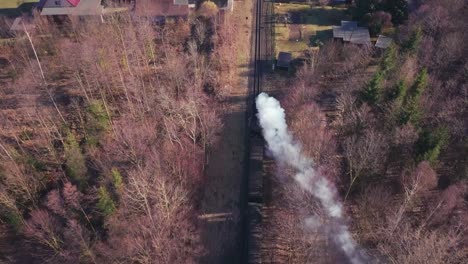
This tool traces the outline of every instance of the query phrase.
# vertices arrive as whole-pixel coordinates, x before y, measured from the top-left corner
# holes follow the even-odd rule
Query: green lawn
[[[277,17],[289,14],[291,24],[277,23],[275,25],[276,52],[283,51],[292,52],[295,58],[301,56],[306,49],[314,49],[315,44],[319,42],[323,42],[332,37],[332,25],[339,25],[341,20],[349,19],[346,14],[346,8],[325,6],[326,7],[316,6],[312,6],[305,4],[275,4],[275,13]],[[299,36],[302,31],[302,38]]]
[[[36,3],[40,1],[38,0],[0,0],[0,9],[11,9],[16,8],[22,4],[25,3]]]

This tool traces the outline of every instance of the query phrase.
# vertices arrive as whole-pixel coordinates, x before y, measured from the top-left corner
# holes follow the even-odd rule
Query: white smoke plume
[[[344,223],[342,205],[336,197],[334,186],[324,177],[318,174],[313,165],[313,161],[302,154],[300,145],[294,141],[292,136],[287,127],[284,110],[277,99],[269,96],[265,93],[260,93],[256,100],[256,105],[258,112],[257,116],[260,124],[263,130],[264,139],[267,141],[268,147],[276,160],[287,164],[296,170],[294,178],[304,190],[309,192],[320,201],[324,209],[333,221],[333,225],[331,233],[335,242],[347,257],[351,263],[356,264],[365,263],[364,258],[361,254],[347,227]]]

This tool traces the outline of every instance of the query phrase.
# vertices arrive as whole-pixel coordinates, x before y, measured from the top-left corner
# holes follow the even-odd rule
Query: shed
[[[282,68],[289,69],[290,63],[292,60],[292,53],[288,52],[279,52],[278,56],[277,63],[276,62],[277,67]]]
[[[379,48],[385,49],[387,48],[392,44],[393,40],[392,38],[383,35],[379,35],[377,40],[375,46]]]

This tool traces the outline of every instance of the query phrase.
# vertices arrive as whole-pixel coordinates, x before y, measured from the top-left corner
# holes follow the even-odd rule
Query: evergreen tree
[[[99,189],[98,194],[99,200],[97,206],[100,211],[106,216],[110,215],[115,211],[116,207],[114,202],[112,199],[110,194],[105,187],[101,186]]]
[[[355,2],[356,6],[356,10],[355,15],[358,19],[362,19],[366,14],[370,14],[373,13],[378,10],[381,4],[381,0],[356,0]]]
[[[385,9],[392,14],[392,23],[395,25],[402,24],[408,17],[408,5],[407,0],[387,0]]]
[[[363,91],[361,95],[361,99],[366,102],[370,104],[376,104],[379,98],[381,90],[382,83],[384,79],[384,76],[381,71],[377,71],[374,75],[370,81],[366,86]]]

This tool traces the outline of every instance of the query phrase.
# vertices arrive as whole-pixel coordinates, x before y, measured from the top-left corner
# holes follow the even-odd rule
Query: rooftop
[[[289,68],[290,63],[292,60],[292,53],[288,52],[279,52],[277,62],[277,67],[288,68]]]
[[[392,43],[393,41],[393,39],[389,37],[383,35],[379,35],[379,36],[375,45],[376,47],[384,49],[388,48]]]
[[[189,1],[187,0],[140,0],[136,2],[135,14],[139,16],[164,17],[169,16],[167,17],[174,16],[187,16],[189,13],[189,5],[188,7]]]
[[[41,15],[98,15],[102,14],[103,10],[103,6],[101,4],[101,0],[81,0],[83,1],[77,0],[42,0],[39,5],[42,9]]]
[[[334,38],[339,38],[343,39],[343,41],[352,43],[357,44],[370,44],[371,41],[369,31],[366,27],[358,27],[357,22],[353,21],[341,21],[341,26],[333,26],[333,34]]]

